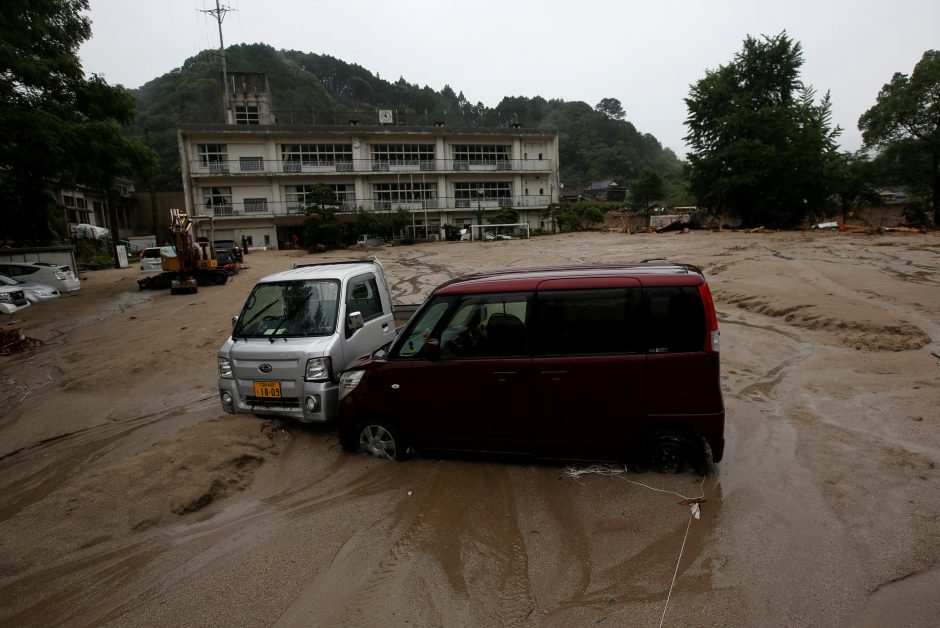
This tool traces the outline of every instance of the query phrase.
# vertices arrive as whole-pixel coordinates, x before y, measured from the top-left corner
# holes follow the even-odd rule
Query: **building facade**
[[[281,248],[299,233],[313,189],[321,183],[332,190],[339,210],[352,218],[357,211],[374,212],[411,211],[414,233],[440,239],[445,225],[485,224],[498,209],[511,206],[531,228],[546,227],[542,212],[558,197],[558,132],[519,127],[452,129],[439,122],[432,126],[403,126],[391,110],[352,114],[349,125],[279,125],[271,105],[270,88],[264,75],[239,73],[228,75],[226,125],[188,126],[178,131],[186,212],[193,218],[197,236],[246,241],[251,247]]]

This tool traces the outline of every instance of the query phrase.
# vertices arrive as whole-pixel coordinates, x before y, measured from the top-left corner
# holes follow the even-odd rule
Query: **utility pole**
[[[223,87],[223,123],[227,122],[226,118],[229,110],[228,84],[226,59],[223,39],[222,24],[226,14],[232,10],[231,8],[220,4],[220,0],[215,0],[216,9],[199,10],[202,12],[213,16],[217,21],[220,45],[220,53],[222,65]]]

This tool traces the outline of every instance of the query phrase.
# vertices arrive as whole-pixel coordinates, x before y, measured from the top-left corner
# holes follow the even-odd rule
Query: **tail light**
[[[704,351],[719,353],[719,334],[717,322],[717,318],[712,297],[708,285],[704,283],[699,286],[699,292],[704,309],[706,328],[706,341]]]

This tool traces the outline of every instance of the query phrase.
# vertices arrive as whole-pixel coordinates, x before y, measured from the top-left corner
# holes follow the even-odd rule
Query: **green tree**
[[[491,224],[511,224],[519,222],[518,212],[514,209],[510,207],[500,207],[488,222]]]
[[[583,220],[593,224],[598,224],[604,222],[604,214],[602,210],[597,207],[589,207],[583,212],[582,216]]]
[[[690,189],[702,206],[739,217],[746,226],[764,225],[783,227],[795,226],[823,208],[832,192],[831,163],[836,157],[835,139],[842,130],[830,126],[830,103],[828,94],[816,105],[814,90],[800,82],[800,69],[803,63],[802,47],[784,33],[771,37],[747,38],[732,62],[713,71],[693,85],[686,101],[689,113],[687,120],[690,170]]]
[[[927,50],[910,75],[896,73],[890,82],[884,85],[878,95],[876,104],[862,115],[859,121],[859,128],[863,133],[865,148],[879,150],[887,162],[897,164],[897,178],[913,187],[931,190],[934,225],[940,225],[940,51]]]
[[[850,212],[864,206],[875,206],[880,205],[882,201],[872,184],[874,177],[874,165],[863,151],[853,153],[841,153],[833,164],[834,172],[836,200],[841,213],[843,223],[847,221]]]
[[[51,243],[64,235],[64,222],[57,214],[54,200],[47,189],[54,184],[74,185],[80,183],[101,190],[108,190],[115,177],[145,176],[156,168],[156,156],[139,141],[126,138],[121,128],[133,120],[135,113],[134,97],[121,86],[110,86],[97,75],[86,80],[77,54],[78,46],[91,35],[90,21],[81,13],[89,8],[87,0],[6,0],[0,22],[0,147],[0,194],[4,198],[3,215],[0,221],[0,240],[21,243]]]
[[[640,176],[630,182],[630,190],[631,202],[634,208],[642,208],[648,215],[651,202],[662,199],[665,194],[664,182],[662,177],[657,171],[647,168],[641,171]]]
[[[625,112],[620,101],[615,98],[604,98],[595,106],[595,110],[605,115],[611,119],[618,120],[623,120],[625,117]]]

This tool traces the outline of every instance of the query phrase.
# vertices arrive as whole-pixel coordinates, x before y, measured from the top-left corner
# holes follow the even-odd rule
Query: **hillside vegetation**
[[[654,136],[640,132],[625,117],[619,101],[607,97],[595,107],[580,101],[548,100],[541,97],[506,96],[494,109],[471,101],[447,85],[440,91],[406,82],[402,77],[392,83],[358,65],[348,63],[330,56],[296,51],[279,51],[265,44],[236,45],[227,49],[228,71],[267,73],[278,123],[319,124],[346,123],[352,112],[371,113],[380,108],[397,110],[398,119],[415,126],[442,121],[450,128],[507,126],[516,122],[527,128],[553,128],[559,132],[561,177],[568,188],[576,189],[598,179],[613,179],[625,186],[646,167],[658,171],[666,183],[667,195],[680,202],[682,195],[682,164],[671,150],[663,148]],[[153,185],[160,190],[180,189],[181,181],[176,129],[184,123],[221,123],[223,119],[220,85],[220,63],[216,52],[206,51],[185,61],[182,66],[136,89],[139,115],[130,132],[145,137],[160,156],[162,170]]]

